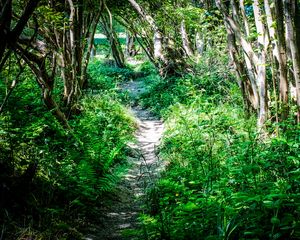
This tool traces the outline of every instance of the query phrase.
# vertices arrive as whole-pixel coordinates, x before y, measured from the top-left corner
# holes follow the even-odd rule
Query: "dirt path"
[[[103,213],[104,218],[102,221],[104,225],[95,231],[95,234],[87,236],[86,240],[125,240],[141,239],[135,235],[135,230],[138,226],[138,216],[142,211],[141,206],[143,203],[142,197],[144,193],[144,190],[147,185],[151,184],[159,172],[162,165],[158,159],[157,154],[157,147],[159,144],[164,128],[163,122],[155,117],[148,111],[143,109],[139,106],[132,106],[131,109],[137,120],[139,126],[136,135],[136,143],[130,144],[135,156],[128,159],[132,167],[124,177],[117,189],[116,194],[113,198],[110,209],[105,209]],[[145,87],[142,81],[136,81],[123,84],[119,87],[125,92],[126,90],[132,99],[136,99],[140,94],[144,92]]]

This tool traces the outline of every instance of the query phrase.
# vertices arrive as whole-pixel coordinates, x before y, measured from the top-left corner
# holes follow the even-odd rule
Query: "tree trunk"
[[[0,62],[2,67],[5,64],[1,62],[4,60],[4,54],[7,47],[10,29],[11,25],[12,11],[12,0],[9,0],[5,1],[1,0],[0,3],[1,14],[0,17]],[[0,69],[1,71],[1,67]]]
[[[78,10],[79,5],[74,5],[74,2],[72,0],[68,0],[70,10],[69,25],[69,35],[71,58],[71,66],[69,66],[71,70],[71,78],[67,78],[68,84],[66,84],[67,90],[66,102],[66,106],[71,110],[72,106],[79,98],[81,94],[80,84],[79,84],[81,73],[81,69],[78,64],[81,64],[82,60],[79,53],[78,54],[79,49],[78,49],[80,42],[81,38],[81,34],[79,32],[78,27],[80,26],[78,13],[79,9]]]
[[[254,66],[252,64],[248,56],[244,51],[243,53],[245,61],[245,63],[247,70],[247,75],[250,81],[251,86],[253,93],[253,97],[251,102],[254,109],[258,111],[259,109],[259,97],[258,88],[256,80],[256,70]]]
[[[45,58],[41,58],[37,56],[25,49],[18,45],[17,49],[19,52],[20,56],[28,65],[36,76],[37,82],[41,89],[44,103],[49,110],[61,124],[65,129],[71,129],[71,128],[65,115],[60,109],[59,106],[54,99],[52,95],[53,90],[54,86],[54,78],[48,74],[46,64],[45,65],[46,60]],[[55,72],[56,64],[52,68],[52,72]]]
[[[272,45],[273,59],[276,59],[279,67],[279,75],[274,71],[275,76],[273,76],[276,80],[279,79],[279,95],[281,111],[281,115],[282,119],[286,119],[288,115],[288,102],[289,96],[288,94],[289,90],[287,74],[287,69],[286,54],[285,45],[284,28],[282,14],[283,9],[281,1],[277,1],[276,0],[274,4],[270,4],[269,0],[264,0],[264,4],[267,18],[267,24],[270,38]],[[276,22],[276,29],[274,26],[274,22]],[[274,81],[275,84],[278,81]]]
[[[300,5],[299,1],[295,1],[295,22],[294,20],[295,26],[296,37],[297,47],[300,52]]]
[[[283,8],[282,1],[275,1],[275,5],[276,27],[277,39],[278,49],[278,53],[279,75],[279,88],[280,100],[283,106],[281,106],[282,108],[282,118],[284,119],[288,116],[289,108],[288,104],[289,100],[289,85],[287,73],[288,72],[287,67],[287,57],[286,53],[285,34],[284,21],[282,13],[283,12]]]
[[[94,37],[100,17],[101,12],[99,11],[100,12],[96,13],[92,20],[90,29],[87,34],[88,35],[87,44],[87,50],[83,59],[82,68],[81,73],[82,71],[80,85],[81,89],[87,86],[87,68],[91,57],[93,57],[94,47]]]
[[[136,56],[136,55],[138,52],[135,45],[135,38],[131,33],[127,31],[126,34],[126,48],[125,52],[127,57],[132,57]]]
[[[149,31],[147,31],[142,28],[143,29],[138,29],[135,27],[136,23],[129,23],[127,19],[123,18],[118,18],[118,21],[129,30],[139,45],[145,53],[150,61],[153,63],[156,68],[159,68],[158,64],[155,60],[154,56],[153,41],[149,35],[151,35],[152,33],[149,34]],[[138,21],[141,21],[139,18]]]
[[[163,65],[161,64],[165,63],[166,59],[163,47],[163,36],[161,31],[156,24],[154,20],[150,15],[146,13],[142,7],[134,0],[128,0],[133,7],[143,20],[147,22],[150,28],[152,29],[153,33],[154,53],[154,59],[160,63],[157,65]]]
[[[244,0],[240,0],[239,2],[242,16],[244,24],[244,28],[245,34],[248,38],[250,35],[250,28],[248,20],[246,15],[245,10]]]
[[[64,83],[64,95],[63,100],[69,117],[72,112],[77,112],[76,105],[81,96],[83,87],[86,86],[86,73],[93,45],[93,39],[96,28],[102,9],[102,4],[97,11],[87,12],[83,0],[67,0],[68,4],[67,7],[70,12],[69,17],[69,23],[64,26],[63,30],[58,29],[54,29],[54,38],[53,42],[57,45],[56,48],[61,50],[56,52],[57,54],[61,68],[61,72]]]
[[[247,53],[244,48],[244,57],[247,70],[247,74],[250,81],[253,93],[251,102],[253,107],[255,110],[259,110],[259,97],[258,88],[256,80],[256,72],[255,59],[250,59],[248,54]],[[244,0],[240,0],[239,3],[240,13],[241,11],[243,26],[244,34],[248,39],[250,36],[250,28],[249,24],[245,10]],[[238,16],[237,7],[234,2],[234,8],[236,8],[235,12],[236,14],[236,19]]]
[[[253,93],[251,91],[247,90],[247,84],[249,83],[249,79],[248,79],[243,65],[239,60],[238,52],[235,39],[235,36],[228,26],[226,27],[227,31],[227,41],[229,54],[234,65],[237,78],[239,87],[240,87],[242,95],[244,102],[244,106],[246,111],[249,115],[250,110],[251,100],[254,97],[250,95],[248,96],[247,97],[247,92]]]
[[[217,0],[216,3],[218,8],[222,12],[225,26],[228,31],[234,33],[235,43],[241,45],[245,62],[246,63],[247,71],[245,69],[243,65],[237,64],[238,70],[239,68],[241,72],[239,74],[242,78],[245,73],[250,81],[250,85],[249,83],[246,84],[248,92],[247,96],[248,96],[253,108],[258,110],[259,106],[259,96],[257,88],[256,77],[256,66],[258,62],[258,58],[251,45],[247,40],[247,35],[245,39],[241,30],[242,28],[239,24],[238,18],[239,16],[234,0],[230,2],[235,11],[232,11],[233,17],[229,16],[229,10],[224,4],[221,0]],[[236,59],[237,63],[240,59]]]
[[[11,54],[11,53],[19,39],[19,37],[27,25],[28,21],[38,6],[40,0],[29,0],[25,5],[24,10],[19,18],[15,19],[18,14],[13,12],[13,0],[0,0],[0,71]],[[11,25],[13,16],[15,24],[13,30]],[[6,52],[7,48],[11,49]]]
[[[163,37],[160,31],[158,30],[157,29],[154,33],[154,55],[155,59],[162,63],[164,63],[166,60],[165,55],[164,57],[163,46]]]
[[[197,51],[197,52],[200,56],[204,53],[205,49],[205,40],[203,34],[202,35],[199,31],[198,33],[197,31],[195,39],[195,43]]]
[[[258,46],[259,50],[257,70],[257,81],[259,89],[259,101],[260,109],[259,107],[258,126],[259,128],[263,128],[265,123],[267,119],[268,109],[267,91],[266,70],[266,50],[268,46],[267,34],[265,29],[264,24],[262,21],[262,14],[260,10],[259,1],[260,0],[254,0],[253,4],[253,8],[256,28],[257,29],[258,39]]]
[[[287,31],[287,38],[288,38],[291,51],[291,54],[293,66],[293,74],[295,82],[296,88],[297,110],[297,121],[299,124],[300,120],[300,55],[298,47],[297,38],[299,39],[299,36],[295,35],[297,34],[295,26],[295,22],[297,19],[296,17],[295,19],[296,13],[299,14],[299,10],[297,6],[297,4],[295,0],[284,0],[284,11],[286,19]]]
[[[124,68],[125,66],[125,58],[123,52],[121,48],[117,34],[114,29],[111,21],[109,16],[109,18],[103,14],[101,14],[101,21],[103,30],[109,42],[111,49],[113,58],[114,58],[116,65],[120,68]]]
[[[189,57],[193,56],[194,53],[193,52],[190,42],[188,34],[186,30],[186,27],[184,19],[183,21],[182,19],[180,29],[181,37],[183,45],[183,49],[184,49],[187,56]]]
[[[242,30],[241,32],[242,27],[239,24],[239,22],[237,22],[230,16],[229,15],[228,10],[224,4],[223,1],[219,0],[216,0],[216,3],[219,9],[222,13],[224,18],[224,21],[229,25],[231,29],[235,34],[237,42],[240,44],[245,54],[246,54],[250,61],[252,66],[256,66],[258,62],[258,57],[253,48],[250,42],[248,42],[246,38],[243,35]],[[255,71],[255,67],[253,67],[254,72]],[[234,1],[231,2],[234,3]]]

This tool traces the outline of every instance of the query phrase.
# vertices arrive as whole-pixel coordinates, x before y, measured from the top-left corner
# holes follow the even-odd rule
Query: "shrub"
[[[202,239],[298,239],[300,235],[299,187],[300,128],[287,122],[281,124],[285,126],[285,132],[281,132],[279,137],[271,136],[267,139],[261,139],[260,134],[256,132],[255,116],[245,119],[240,96],[235,85],[231,80],[231,76],[225,71],[216,71],[220,66],[209,65],[204,61],[212,61],[204,59],[198,66],[197,72],[201,75],[188,76],[178,79],[156,79],[143,101],[145,106],[153,106],[153,111],[164,116],[166,129],[163,139],[160,155],[166,162],[166,168],[161,177],[152,188],[147,189],[147,212],[141,216],[145,239],[170,239],[175,240]]]
[[[299,210],[299,180],[298,175],[299,163],[299,127],[279,138],[275,137],[268,141],[260,140],[254,130],[255,122],[250,120],[244,123],[242,110],[226,104],[217,106],[200,99],[189,105],[177,104],[170,108],[166,122],[166,128],[161,155],[168,163],[162,179],[157,182],[155,194],[149,194],[149,213],[145,219],[152,218],[151,223],[144,221],[145,229],[152,235],[161,237],[155,239],[278,239],[297,239],[300,233]]]

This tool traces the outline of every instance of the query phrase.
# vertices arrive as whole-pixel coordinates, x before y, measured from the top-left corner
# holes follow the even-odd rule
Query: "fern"
[[[105,176],[100,179],[99,178],[98,184],[99,182],[99,188],[100,192],[110,192],[115,189],[115,187],[119,179],[118,177],[113,174],[106,174]]]

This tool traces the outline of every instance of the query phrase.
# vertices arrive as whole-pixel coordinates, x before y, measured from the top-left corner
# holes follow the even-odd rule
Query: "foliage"
[[[60,1],[1,1],[0,26],[0,96],[2,104],[0,114],[0,239],[83,239],[81,229],[98,220],[104,200],[110,198],[127,166],[128,143],[134,141],[133,134],[137,125],[125,105],[141,105],[164,119],[166,129],[159,156],[166,161],[166,167],[157,181],[146,184],[145,207],[140,218],[142,229],[128,229],[123,232],[125,238],[140,236],[148,240],[231,239],[300,239],[300,194],[299,190],[300,126],[299,92],[289,92],[288,88],[299,85],[299,1],[230,1],[156,1],[152,0],[86,1],[69,0],[65,4]],[[138,80],[145,89],[140,89],[143,95],[120,92],[120,84]],[[100,18],[107,36],[93,39],[92,34],[100,28]],[[117,46],[121,68],[116,67],[117,60],[112,39],[114,33],[116,29]],[[126,46],[135,50],[123,62],[123,51]],[[255,127],[256,116],[250,114],[257,108],[259,128]],[[124,38],[124,31],[133,38],[133,47],[128,38]],[[242,104],[248,110],[246,119]],[[236,71],[237,80],[232,75],[232,69]],[[96,49],[96,56],[89,56]],[[112,52],[115,61],[110,59]]]
[[[246,120],[236,89],[228,80],[229,75],[224,71],[219,72],[210,64],[205,65],[205,60],[198,70],[202,75],[192,83],[187,82],[187,78],[175,79],[171,82],[157,84],[148,95],[146,103],[151,104],[159,102],[160,106],[153,109],[157,111],[167,109],[164,113],[166,131],[164,136],[160,154],[167,164],[166,168],[162,175],[153,188],[147,189],[147,206],[148,212],[141,216],[145,239],[282,239],[298,239],[300,235],[299,208],[299,180],[298,171],[300,164],[299,159],[300,127],[285,122],[286,131],[278,137],[272,136],[268,139],[262,139],[260,133],[256,132],[254,117]]]
[[[227,68],[228,62],[228,58],[223,56],[216,59],[214,52],[208,51],[201,59],[199,63],[194,68],[194,74],[189,74],[179,78],[175,77],[169,78],[161,78],[156,75],[150,75],[145,80],[150,84],[149,91],[144,94],[141,99],[142,105],[151,109],[155,114],[160,115],[166,113],[168,107],[176,103],[189,103],[193,101],[196,96],[200,94],[210,101],[218,103],[230,100],[240,102],[241,100],[237,91],[232,75]]]
[[[89,87],[93,90],[101,90],[101,91],[113,89],[117,87],[117,83],[120,83],[126,81],[130,81],[134,80],[139,77],[145,76],[147,74],[142,67],[140,71],[135,71],[131,69],[131,67],[124,68],[120,68],[116,67],[113,60],[96,60],[91,62],[88,69],[89,76],[90,80],[89,82],[90,86]]]
[[[126,168],[126,155],[127,143],[133,140],[132,136],[136,126],[132,116],[120,103],[115,97],[111,89],[117,81],[117,73],[111,78],[113,83],[104,83],[107,85],[99,85],[98,89],[103,94],[84,97],[80,104],[81,113],[73,117],[70,123],[73,131],[65,131],[56,120],[51,113],[44,108],[42,101],[38,98],[40,91],[33,80],[30,72],[26,70],[19,79],[20,83],[10,98],[6,106],[8,110],[0,115],[0,167],[1,196],[0,200],[1,208],[1,224],[4,230],[4,236],[8,239],[40,238],[45,239],[62,239],[66,237],[74,239],[81,239],[79,227],[86,224],[82,218],[94,219],[102,197],[106,193],[113,190]],[[5,94],[5,86],[1,85],[1,93]],[[97,76],[90,68],[91,77]]]

